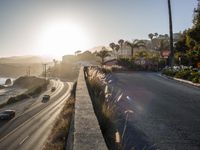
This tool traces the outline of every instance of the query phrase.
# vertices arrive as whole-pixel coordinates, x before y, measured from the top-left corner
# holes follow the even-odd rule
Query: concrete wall
[[[76,94],[75,114],[74,123],[74,150],[107,150],[107,146],[106,145],[98,123],[98,121],[94,112],[92,102],[89,95],[84,76],[83,67],[81,67],[79,74],[77,85]]]

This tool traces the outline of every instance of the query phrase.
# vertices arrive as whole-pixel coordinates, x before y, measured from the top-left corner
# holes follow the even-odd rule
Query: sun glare
[[[80,50],[88,48],[89,44],[89,40],[88,36],[82,27],[77,24],[73,23],[65,22],[54,22],[56,23],[51,23],[44,28],[41,35],[40,34],[39,43],[40,51],[39,53],[43,55],[48,55],[56,57],[61,57],[62,55],[69,54],[73,54],[75,50]]]

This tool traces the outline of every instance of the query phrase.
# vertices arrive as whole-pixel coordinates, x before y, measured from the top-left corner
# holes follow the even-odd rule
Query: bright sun
[[[48,55],[56,57],[59,57],[66,54],[72,54],[77,50],[81,50],[89,47],[89,38],[84,29],[80,26],[76,24],[67,22],[54,22],[56,23],[51,23],[44,28],[41,35],[40,34],[39,43],[40,51],[39,53],[43,55]]]

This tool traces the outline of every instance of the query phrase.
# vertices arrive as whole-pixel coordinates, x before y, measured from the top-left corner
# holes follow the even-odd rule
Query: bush
[[[176,79],[177,78],[186,79],[187,80],[191,75],[191,71],[189,70],[182,70],[178,72],[175,74]]]
[[[174,70],[170,69],[164,69],[162,72],[162,74],[169,76],[173,76],[171,77],[175,76],[176,72]]]
[[[29,98],[32,96],[36,96],[40,94],[42,91],[46,89],[49,83],[49,79],[47,82],[44,82],[40,84],[42,85],[33,87],[24,93],[13,97],[10,97],[7,102],[7,104],[10,104],[21,101],[22,100]]]
[[[162,74],[166,74],[165,75],[174,77],[186,80],[192,81],[194,83],[200,83],[200,72],[197,71],[199,70],[194,68],[193,70],[191,67],[183,66],[176,66],[172,68],[169,68],[171,67],[163,69]]]
[[[195,83],[199,83],[199,78],[196,77],[192,79],[192,82]]]
[[[19,95],[18,95],[14,97],[10,97],[7,102],[7,104],[11,104],[25,99],[31,97],[29,95],[25,94],[21,94]]]

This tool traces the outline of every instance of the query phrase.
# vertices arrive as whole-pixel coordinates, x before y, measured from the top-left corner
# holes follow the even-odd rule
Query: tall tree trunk
[[[171,0],[168,0],[168,6],[169,20],[169,25],[170,39],[170,49],[171,53],[170,56],[169,60],[170,58],[169,65],[172,66],[174,65],[174,55],[173,40],[173,28],[172,19],[171,4]]]
[[[133,57],[133,53],[134,49],[133,51],[134,48],[132,46],[131,51],[131,57]]]

